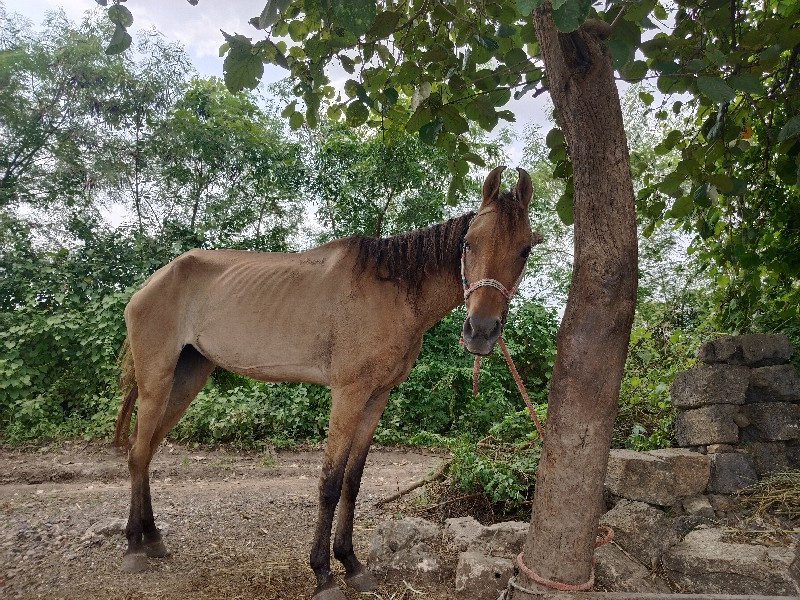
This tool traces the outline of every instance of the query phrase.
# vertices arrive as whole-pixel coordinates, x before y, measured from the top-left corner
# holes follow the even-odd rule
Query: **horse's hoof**
[[[126,573],[138,573],[146,571],[148,566],[147,561],[147,554],[140,552],[123,555],[122,571]]]
[[[359,592],[371,592],[378,588],[378,583],[376,579],[369,570],[365,568],[350,575],[345,575],[344,579],[346,584],[353,589]]]
[[[143,548],[145,552],[148,557],[157,558],[161,558],[165,557],[170,553],[163,541],[160,539],[153,542],[143,544]]]
[[[312,596],[311,600],[348,600],[344,594],[339,588],[334,585],[334,586],[318,591]]]

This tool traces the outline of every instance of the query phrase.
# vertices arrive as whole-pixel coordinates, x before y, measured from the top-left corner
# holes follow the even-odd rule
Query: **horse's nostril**
[[[470,317],[468,316],[467,316],[464,323],[463,330],[464,335],[468,337],[472,337],[473,335],[473,330]]]
[[[500,319],[496,319],[495,325],[489,335],[490,338],[498,337],[500,335],[501,331],[501,321]]]

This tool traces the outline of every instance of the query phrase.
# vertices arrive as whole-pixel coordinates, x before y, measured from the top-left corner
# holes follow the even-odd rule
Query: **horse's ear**
[[[532,182],[530,176],[527,171],[521,168],[517,168],[519,176],[518,182],[515,189],[515,196],[523,205],[527,209],[532,196]]]
[[[500,188],[501,180],[501,173],[505,170],[506,166],[498,166],[489,173],[483,185],[481,208],[489,206],[493,202],[497,200]]]

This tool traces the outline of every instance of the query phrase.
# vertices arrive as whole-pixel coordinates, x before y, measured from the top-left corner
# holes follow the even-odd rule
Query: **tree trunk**
[[[544,61],[557,121],[564,132],[574,169],[574,266],[570,291],[557,342],[557,353],[549,397],[545,439],[538,471],[531,526],[524,548],[525,564],[543,579],[575,585],[586,583],[591,577],[597,524],[603,508],[603,487],[621,380],[634,312],[637,286],[637,234],[629,158],[619,99],[607,46],[597,35],[597,28],[585,26],[570,34],[559,33],[553,23],[549,1],[534,12],[534,22]],[[547,591],[522,572],[516,583],[530,590]],[[519,589],[512,594],[514,599],[529,596]]]

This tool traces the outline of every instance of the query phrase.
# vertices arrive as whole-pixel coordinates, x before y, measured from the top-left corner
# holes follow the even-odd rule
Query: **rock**
[[[787,465],[792,468],[800,468],[800,444],[788,444],[786,447],[786,451]],[[800,568],[800,559],[797,564]],[[800,549],[800,544],[798,546]]]
[[[673,527],[677,533],[679,539],[683,539],[688,533],[700,527],[708,527],[713,525],[716,523],[714,514],[711,518],[699,515],[684,514],[670,519]]]
[[[711,444],[707,446],[707,453],[710,454],[728,452],[733,452],[737,449],[733,445],[729,444]]]
[[[663,563],[667,577],[682,591],[688,593],[727,594],[798,595],[800,588],[791,573],[791,565],[795,557],[793,549],[722,542],[723,533],[721,529],[708,528],[695,530],[687,535],[684,540],[673,546],[664,554]]]
[[[731,494],[757,481],[757,475],[753,467],[751,457],[742,453],[736,452],[734,453],[724,453],[711,455],[711,475],[708,488],[709,492],[717,494]]]
[[[675,419],[675,435],[679,446],[689,446],[722,443],[727,444],[739,442],[739,429],[734,420],[734,415],[740,408],[734,405],[711,405],[699,408],[678,412]]]
[[[781,334],[751,334],[739,336],[726,336],[705,343],[700,346],[698,353],[699,360],[707,364],[724,363],[732,365],[745,365],[751,367],[757,367],[789,363],[792,353],[792,349],[788,338]]]
[[[708,497],[701,495],[684,498],[682,501],[683,508],[688,515],[697,516],[712,519],[715,517],[715,512]]]
[[[675,496],[679,498],[701,494],[707,486],[710,475],[710,457],[701,453],[681,448],[668,448],[646,452],[649,454],[667,462],[673,471],[675,478]]]
[[[610,452],[608,466],[605,482],[605,486],[611,494],[632,500],[637,500],[668,507],[676,502],[675,490],[675,476],[668,462],[647,453],[621,449],[612,449]]]
[[[82,538],[84,541],[88,540],[92,540],[98,536],[109,537],[120,535],[124,535],[126,526],[126,520],[119,518],[115,518],[96,522],[89,527]]]
[[[530,526],[528,522],[508,521],[494,524],[483,528],[478,534],[469,548],[491,556],[498,556],[513,559],[521,552]]]
[[[732,497],[724,494],[708,494],[708,498],[715,512],[718,513],[725,514],[736,510],[737,504],[736,500]]]
[[[595,568],[596,584],[605,589],[612,589],[616,592],[659,593],[670,593],[668,585],[650,573],[644,566],[627,556],[619,547],[612,543],[601,546],[595,552],[596,563]]]
[[[743,412],[739,411],[740,412],[735,413],[733,419],[736,424],[739,428],[744,428],[750,426],[751,424],[748,418]]]
[[[752,458],[754,470],[760,478],[768,474],[786,467],[788,465],[786,443],[780,442],[751,442],[743,444],[742,446]]]
[[[368,556],[368,564],[376,574],[397,573],[406,578],[425,581],[435,581],[439,579],[440,566],[437,558],[427,542],[440,537],[439,529],[434,523],[415,517],[407,517],[398,521],[387,521],[379,524],[373,533]]]
[[[477,551],[460,552],[455,577],[455,588],[457,595],[465,597],[471,600],[496,600],[501,592],[506,589],[508,582],[514,571],[514,563],[510,559],[488,556]]]
[[[679,541],[678,535],[670,520],[662,511],[642,502],[628,501],[622,500],[614,508],[601,517],[600,524],[610,526],[614,531],[614,542],[640,562],[646,566],[653,567],[657,565],[663,553],[672,545]]]
[[[466,517],[445,519],[445,534],[452,537],[453,542],[460,551],[466,551],[478,535],[484,528],[477,520],[470,516]]]
[[[800,405],[796,404],[780,402],[751,403],[742,408],[743,413],[751,423],[745,436],[746,441],[775,441],[800,439]]]
[[[784,402],[795,403],[800,402],[800,377],[792,364],[785,364],[751,369],[749,387],[746,394],[746,403],[777,402]]]
[[[713,404],[744,404],[749,382],[749,368],[742,366],[735,366],[723,364],[700,365],[678,373],[675,377],[670,389],[672,404],[677,408],[693,408]]]

